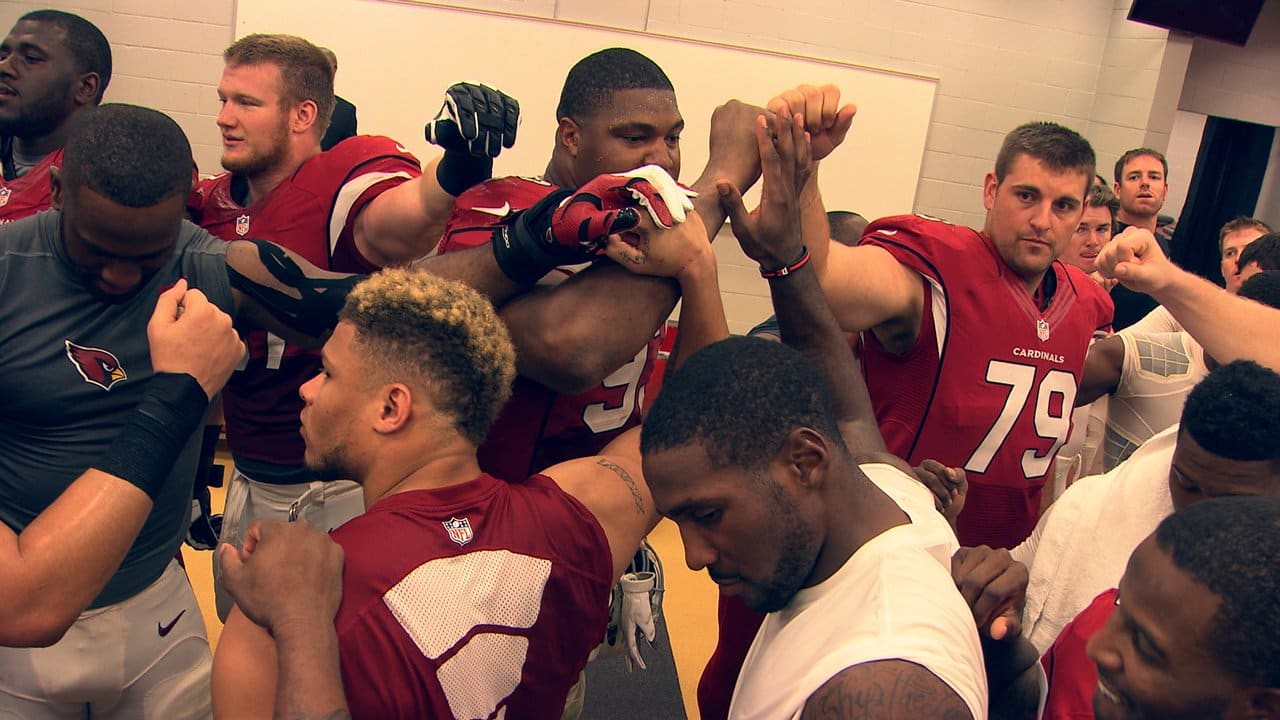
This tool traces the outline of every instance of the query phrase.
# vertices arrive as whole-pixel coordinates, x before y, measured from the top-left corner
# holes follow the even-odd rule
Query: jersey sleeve
[[[979,256],[974,250],[984,242],[980,236],[970,228],[954,225],[941,220],[918,215],[907,215],[883,218],[866,227],[860,244],[879,247],[889,252],[898,262],[935,281],[943,282],[941,267],[963,267],[976,261]],[[988,257],[984,251],[981,257]]]
[[[190,279],[192,287],[199,289],[213,304],[234,317],[236,313],[226,262],[228,243],[189,222],[183,221],[181,235],[185,243],[183,251],[181,268],[182,276]]]
[[[422,175],[419,160],[394,140],[380,136],[356,136],[343,141],[318,157],[323,161],[318,169],[324,181],[337,180],[329,221],[328,235],[333,269],[351,272],[371,272],[379,269],[359,253],[354,243],[354,227],[356,219],[366,206],[382,193]]]

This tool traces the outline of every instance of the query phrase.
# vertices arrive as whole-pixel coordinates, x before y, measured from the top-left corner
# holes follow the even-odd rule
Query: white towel
[[[1072,484],[1041,518],[1031,536],[1011,552],[1014,558],[1028,566],[1030,577],[1023,619],[1023,633],[1042,655],[1064,627],[1101,592],[1117,586],[1133,550],[1174,510],[1167,482],[1179,425],[1174,425],[1145,442],[1124,462],[1106,474],[1084,478]]]

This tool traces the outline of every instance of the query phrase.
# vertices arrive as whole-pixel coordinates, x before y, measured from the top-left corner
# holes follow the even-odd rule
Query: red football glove
[[[645,209],[656,226],[666,229],[685,220],[687,212],[694,208],[690,199],[697,194],[677,184],[667,172],[654,164],[626,173],[600,175],[584,185],[554,211],[551,220],[551,235],[556,244],[567,246],[575,245],[596,253],[604,246],[608,236],[634,229],[640,224],[640,208]]]

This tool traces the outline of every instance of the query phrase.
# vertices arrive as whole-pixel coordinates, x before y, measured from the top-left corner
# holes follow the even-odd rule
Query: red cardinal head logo
[[[66,339],[65,343],[67,356],[86,382],[108,390],[116,383],[128,377],[115,355],[106,350],[81,346]]]

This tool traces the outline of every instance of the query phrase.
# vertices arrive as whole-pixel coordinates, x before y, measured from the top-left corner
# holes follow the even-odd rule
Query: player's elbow
[[[577,394],[596,388],[621,362],[610,368],[611,358],[593,348],[580,345],[566,351],[566,345],[554,350],[555,345],[549,345],[546,350],[521,347],[518,352],[518,373],[561,394]]]
[[[574,394],[584,392],[600,385],[603,380],[633,357],[640,348],[616,348],[603,340],[599,329],[570,318],[561,318],[559,322],[515,323],[508,319],[516,346],[519,374],[562,394]]]
[[[49,647],[60,641],[79,616],[79,612],[69,609],[50,607],[39,601],[33,599],[15,612],[0,613],[0,646],[32,648]]]

